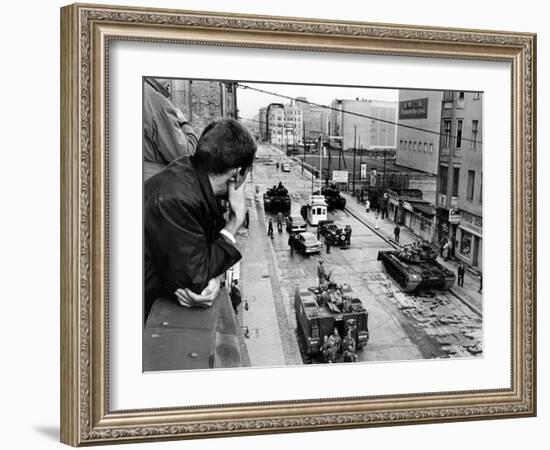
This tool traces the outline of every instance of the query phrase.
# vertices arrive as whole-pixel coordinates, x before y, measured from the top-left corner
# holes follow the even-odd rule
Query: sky
[[[242,82],[241,84],[271,92],[281,94],[292,97],[306,97],[308,101],[329,106],[334,99],[353,99],[357,98],[371,100],[398,101],[398,90],[378,88],[367,88],[345,87],[301,85],[297,84],[270,84],[262,83]],[[239,88],[237,91],[237,101],[239,112],[239,116],[244,119],[252,119],[258,112],[260,108],[274,102],[286,104],[291,100],[275,96],[262,93],[248,89],[243,89]]]

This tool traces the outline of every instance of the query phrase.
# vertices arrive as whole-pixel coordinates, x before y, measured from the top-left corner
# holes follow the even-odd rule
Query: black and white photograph
[[[403,361],[483,357],[483,119],[483,92],[272,83],[240,80],[215,80],[166,77],[143,77],[143,324],[143,370],[147,372],[177,370]]]

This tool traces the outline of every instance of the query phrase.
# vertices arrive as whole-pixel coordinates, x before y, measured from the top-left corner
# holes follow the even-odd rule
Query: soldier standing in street
[[[249,226],[249,210],[247,209],[245,213],[245,218],[243,224],[243,225],[247,230]]]
[[[268,231],[267,235],[272,238],[273,238],[273,222],[271,218],[270,217],[268,224]]]
[[[349,246],[350,246],[351,241],[351,237],[352,229],[350,225],[346,225],[345,228],[346,245]]]
[[[293,255],[294,251],[294,240],[295,238],[293,232],[289,233],[288,244],[290,248],[290,254]]]
[[[319,282],[320,287],[324,282],[326,278],[326,274],[322,259],[320,259],[318,264],[317,271]]]
[[[331,247],[330,243],[330,239],[328,235],[329,234],[325,235],[326,252],[328,254],[330,254],[330,247]]]

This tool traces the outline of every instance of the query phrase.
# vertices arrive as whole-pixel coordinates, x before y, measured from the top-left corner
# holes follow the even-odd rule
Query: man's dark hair
[[[244,126],[234,119],[230,118],[225,118],[210,123],[203,131],[199,139],[193,160],[197,165],[210,174],[218,175],[224,173],[228,170],[240,167],[246,168],[252,165],[257,147],[253,137],[250,133]]]

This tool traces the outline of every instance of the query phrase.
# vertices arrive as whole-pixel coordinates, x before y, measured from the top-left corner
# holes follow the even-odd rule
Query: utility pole
[[[383,189],[385,192],[386,184],[386,152],[387,150],[388,149],[384,148],[384,156],[383,173]]]
[[[352,195],[355,195],[355,175],[356,164],[355,166],[356,160],[356,125],[354,125],[354,140],[353,159],[353,176],[352,191]]]
[[[326,185],[328,185],[328,181],[330,176],[331,166],[331,148],[330,129],[330,121],[328,124],[328,169],[326,180]]]
[[[321,133],[319,140],[320,138],[319,163],[319,178],[321,182],[320,185],[322,185],[322,165],[323,147],[323,142],[322,135]]]
[[[304,171],[304,165],[306,154],[306,144],[305,135],[306,137],[305,130],[305,122],[303,122],[303,137],[302,141],[303,145],[303,149],[302,168],[302,175]]]

